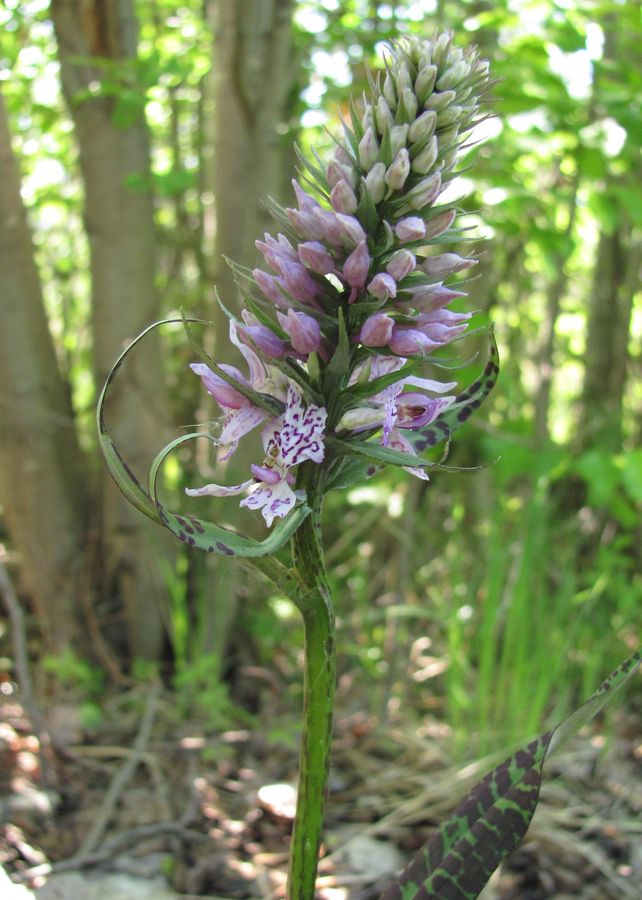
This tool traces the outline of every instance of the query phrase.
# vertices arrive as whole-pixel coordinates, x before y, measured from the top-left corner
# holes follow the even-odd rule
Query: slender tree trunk
[[[76,438],[70,392],[59,371],[42,298],[41,287],[33,253],[33,246],[20,193],[20,175],[12,150],[4,102],[0,94],[0,268],[3,274],[0,300],[0,500],[13,544],[20,555],[22,580],[31,597],[46,652],[58,653],[79,644],[79,595],[84,568],[85,522],[88,505],[81,453]]]
[[[290,86],[296,75],[291,66],[291,32],[292,0],[206,0],[205,13],[214,35],[213,67],[202,83],[201,191],[205,201],[203,209],[203,256],[209,301],[205,316],[214,322],[213,334],[205,336],[217,360],[239,365],[239,355],[228,339],[228,320],[215,301],[214,288],[230,310],[238,309],[237,290],[231,270],[224,258],[252,267],[258,256],[254,244],[273,223],[264,205],[268,195],[284,200],[279,124],[282,120]],[[210,636],[209,652],[222,663],[237,615],[241,570],[230,570],[227,560],[210,557],[203,562],[206,590],[212,591],[212,614],[216,625],[206,629]],[[243,445],[228,466],[224,478],[233,484],[246,478],[250,463]],[[225,509],[225,522],[238,526],[239,512],[228,505]],[[200,419],[208,418],[206,397]]]
[[[631,225],[622,212],[620,224],[611,234],[603,233],[598,242],[590,303],[587,334],[586,361],[582,399],[580,433],[583,445],[588,446],[596,442],[615,453],[622,449],[622,416],[627,370],[629,336],[633,298],[638,286],[640,245],[631,238]]]
[[[546,313],[542,328],[538,358],[539,380],[535,397],[535,434],[538,445],[543,447],[548,441],[550,436],[549,419],[549,411],[553,382],[556,328],[562,301],[568,280],[565,266],[568,260],[564,252],[557,254],[556,264],[557,274],[549,286],[546,301]],[[559,239],[562,246],[567,252],[571,249],[577,211],[577,199],[580,180],[579,169],[574,177],[568,202],[567,224]]]
[[[144,86],[136,83],[136,24],[131,0],[53,0],[51,9],[59,50],[63,90],[74,121],[85,191],[85,217],[91,253],[94,360],[96,381],[100,386],[123,345],[159,316],[159,299],[156,289],[155,231],[150,176],[148,133],[144,116]],[[102,472],[102,522],[108,590],[121,598],[126,619],[129,649],[135,656],[156,659],[162,642],[161,606],[165,593],[159,560],[171,565],[173,554],[165,535],[130,507]],[[138,475],[145,475],[151,460],[170,434],[159,340],[153,335],[135,353],[117,379],[107,416],[117,444]],[[101,95],[102,79],[123,88],[114,95]]]
[[[278,126],[281,119],[292,75],[290,71],[292,0],[239,0],[233,3],[220,0],[211,6],[214,32],[214,107],[213,188],[217,222],[215,252],[216,281],[219,292],[226,302],[232,303],[236,293],[232,275],[222,256],[246,264],[255,258],[254,242],[272,222],[264,206],[265,198],[281,189]]]

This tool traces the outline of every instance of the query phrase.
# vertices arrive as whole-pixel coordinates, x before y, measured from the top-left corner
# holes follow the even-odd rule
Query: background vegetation
[[[457,188],[481,262],[466,288],[479,325],[494,321],[504,369],[490,403],[458,436],[448,462],[479,471],[437,474],[428,486],[391,472],[327,502],[327,542],[338,604],[341,702],[378,718],[446,723],[462,756],[493,749],[537,731],[549,715],[559,717],[634,648],[642,631],[642,381],[641,18],[636,0],[401,2],[261,0],[174,2],[4,0],[0,52],[0,266],[4,280],[0,303],[0,534],[5,560],[29,608],[32,645],[47,662],[39,671],[42,691],[70,693],[96,714],[105,687],[158,670],[176,688],[178,714],[206,715],[212,729],[253,720],[265,696],[246,672],[262,665],[290,690],[292,711],[298,709],[300,635],[294,609],[223,564],[174,546],[119,498],[98,455],[93,420],[96,393],[122,345],[152,321],[183,309],[214,321],[206,337],[219,359],[228,352],[214,290],[232,307],[236,290],[222,255],[251,265],[255,240],[270,226],[261,197],[290,202],[294,142],[326,154],[351,90],[358,91],[384,42],[401,34],[453,28],[460,43],[478,43],[498,80],[491,117],[473,143]],[[109,411],[110,427],[140,476],[159,448],[184,426],[213,416],[187,366],[191,356],[181,331],[168,328],[156,342],[152,337],[123,374]],[[212,472],[210,458],[178,454],[167,468],[167,490],[175,495]],[[249,523],[224,499],[209,512],[221,521]],[[2,637],[7,681],[12,677],[9,635]],[[462,350],[462,364],[484,346],[472,339]]]

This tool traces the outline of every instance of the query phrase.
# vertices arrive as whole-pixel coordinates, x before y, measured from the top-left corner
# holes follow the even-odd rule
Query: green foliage
[[[67,703],[77,705],[80,715],[81,726],[90,731],[96,729],[102,722],[103,714],[101,702],[105,684],[105,670],[79,657],[71,649],[63,654],[45,657],[43,661],[43,669],[53,677],[57,694]]]

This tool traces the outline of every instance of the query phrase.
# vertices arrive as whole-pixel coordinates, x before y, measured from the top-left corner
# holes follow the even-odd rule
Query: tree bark
[[[583,446],[588,447],[598,442],[602,448],[616,453],[622,450],[622,424],[623,401],[626,386],[629,336],[633,299],[638,284],[640,244],[631,237],[631,227],[622,211],[619,225],[611,234],[602,232],[597,247],[587,330],[586,362],[582,396],[580,436]]]
[[[293,0],[240,0],[234,3],[220,1],[209,6],[214,32],[214,68],[212,73],[214,100],[214,145],[212,149],[212,181],[216,215],[215,268],[214,274],[218,290],[225,302],[232,304],[236,294],[232,273],[222,257],[227,257],[242,264],[249,264],[256,256],[254,243],[272,223],[264,204],[267,196],[278,194],[281,187],[278,125],[282,117],[292,75],[290,67]]]
[[[239,365],[239,352],[228,342],[228,320],[215,301],[214,287],[229,310],[238,311],[238,294],[233,274],[225,258],[253,268],[259,258],[254,243],[273,224],[264,203],[269,195],[283,201],[282,157],[278,127],[283,118],[290,87],[297,73],[292,69],[292,0],[205,0],[205,14],[214,36],[212,69],[202,82],[201,194],[206,199],[203,208],[203,261],[209,296],[205,317],[215,324],[211,332],[203,337],[217,361]],[[204,591],[215,589],[211,609],[212,623],[204,628],[209,636],[207,651],[222,665],[237,616],[239,590],[244,574],[237,568],[230,570],[229,560],[209,557],[203,562]],[[234,483],[246,479],[251,461],[243,443],[226,468],[225,480]],[[240,511],[226,505],[225,521],[240,528]],[[200,420],[211,417],[207,398],[203,397]]]
[[[4,275],[0,300],[0,478],[0,500],[13,545],[20,555],[22,581],[32,600],[45,651],[57,654],[78,645],[80,631],[79,598],[83,580],[86,515],[89,508],[82,455],[77,442],[69,388],[60,374],[45,312],[38,272],[34,260],[32,240],[21,198],[19,168],[12,151],[4,100],[0,96],[0,269]]]
[[[155,231],[150,177],[149,140],[144,113],[144,85],[138,84],[136,62],[137,32],[131,0],[53,0],[51,10],[59,51],[63,91],[74,121],[85,193],[85,217],[90,246],[92,289],[92,324],[96,383],[101,385],[121,348],[147,325],[159,317],[159,299],[156,287]],[[154,660],[158,655],[162,640],[161,604],[166,600],[160,561],[172,565],[173,552],[164,534],[127,505],[103,469],[101,509],[108,591],[121,599],[126,620],[129,649],[133,655]],[[169,429],[160,346],[154,334],[135,353],[116,380],[107,418],[117,444],[138,476],[146,474],[151,459],[167,440]],[[118,86],[111,93],[103,88],[107,83]]]

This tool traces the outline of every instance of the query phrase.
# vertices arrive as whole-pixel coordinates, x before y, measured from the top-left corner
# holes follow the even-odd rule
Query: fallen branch
[[[153,725],[160,693],[160,682],[154,682],[149,691],[145,708],[131,753],[123,765],[114,776],[106,795],[100,812],[85,839],[77,855],[80,858],[87,857],[98,845],[113,815],[119,799],[132,777],[139,763],[143,761]]]

